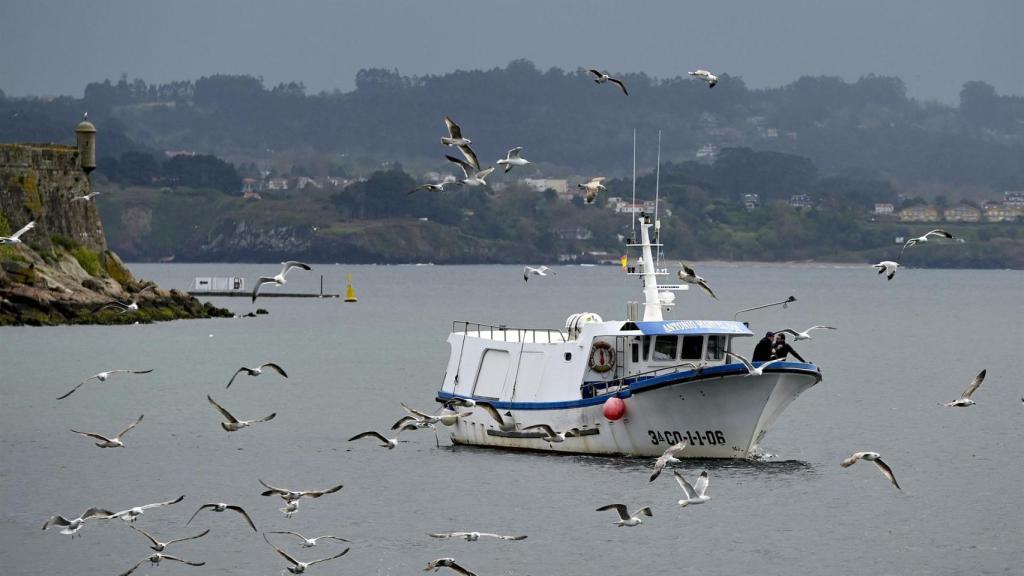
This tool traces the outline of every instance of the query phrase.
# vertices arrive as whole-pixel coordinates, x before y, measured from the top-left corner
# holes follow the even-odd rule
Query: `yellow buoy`
[[[348,273],[347,278],[347,282],[346,293],[345,297],[344,302],[357,302],[357,298],[356,293],[354,287],[352,283],[352,275]]]

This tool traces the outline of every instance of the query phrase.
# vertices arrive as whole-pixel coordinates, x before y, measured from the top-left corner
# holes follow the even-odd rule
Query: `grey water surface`
[[[650,460],[538,454],[452,447],[442,431],[407,433],[395,451],[345,439],[367,429],[383,430],[403,414],[398,401],[430,410],[448,358],[447,334],[457,319],[559,329],[572,312],[593,311],[608,319],[623,318],[626,300],[639,299],[639,286],[614,267],[556,267],[557,276],[522,281],[520,268],[507,266],[342,266],[319,263],[310,274],[292,270],[282,291],[318,291],[321,273],[328,291],[343,292],[346,273],[353,274],[360,302],[350,305],[334,299],[218,298],[214,302],[241,314],[264,306],[269,316],[108,327],[0,328],[0,572],[10,575],[119,574],[149,554],[145,539],[118,521],[90,521],[76,539],[39,529],[51,514],[76,515],[92,505],[117,510],[187,494],[182,504],[147,511],[136,525],[165,540],[212,529],[204,539],[175,544],[166,552],[207,564],[199,569],[168,562],[135,574],[278,574],[286,564],[236,514],[204,512],[184,526],[199,504],[218,501],[243,505],[261,530],[295,530],[309,536],[333,534],[352,540],[347,556],[309,569],[312,574],[415,574],[434,558],[450,555],[477,574],[721,574],[1021,574],[1024,564],[1024,380],[1021,376],[1023,272],[902,269],[890,283],[867,266],[706,264],[697,268],[722,298],[717,302],[698,290],[681,293],[668,318],[729,319],[736,310],[796,295],[796,304],[743,315],[755,332],[826,323],[840,328],[794,346],[823,370],[824,380],[794,402],[762,441],[763,461],[686,461],[681,467],[687,477],[709,469],[711,502],[679,509],[680,491],[668,474],[648,484]],[[133,273],[183,290],[195,276],[276,274],[277,264],[135,264]],[[297,516],[284,518],[281,499],[261,497],[257,480],[307,490],[343,483],[342,491],[316,500],[303,499]],[[229,434],[221,430],[207,394],[244,419],[277,412],[276,420]],[[904,488],[896,491],[868,462],[843,470],[838,462],[858,449],[881,452]],[[613,513],[593,510],[611,502],[652,507],[655,515],[636,528],[616,528]],[[125,438],[125,449],[100,449],[68,428],[113,434],[144,413],[145,420]],[[520,542],[434,540],[426,532],[472,530],[530,535]],[[64,401],[54,400],[85,377],[111,368],[154,368],[153,374],[90,382]],[[290,373],[287,381],[271,373],[225,385],[237,367],[275,360]],[[956,409],[937,405],[956,398],[982,368],[989,372],[972,408]],[[327,541],[310,550],[281,535],[276,541],[304,561],[334,554],[344,545]]]

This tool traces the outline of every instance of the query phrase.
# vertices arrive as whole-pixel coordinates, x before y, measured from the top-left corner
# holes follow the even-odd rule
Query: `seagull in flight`
[[[959,399],[943,404],[944,406],[951,407],[967,407],[975,404],[971,397],[978,389],[985,379],[987,370],[983,369],[970,383],[968,387],[964,391]]]
[[[80,201],[87,202],[91,200],[97,196],[103,194],[98,191],[94,191],[87,194],[80,196],[73,197],[70,202],[75,202]]]
[[[181,502],[186,496],[182,495],[175,500],[160,502],[134,507],[111,514],[107,519],[119,518],[130,523],[134,523],[140,516],[144,514],[144,510],[171,505]]]
[[[49,526],[59,526],[63,528],[59,533],[73,536],[81,530],[87,520],[94,518],[108,519],[114,513],[107,510],[99,508],[89,508],[78,517],[70,520],[60,515],[55,515],[48,519],[43,525],[42,530],[46,530]]]
[[[460,166],[464,173],[465,178],[458,181],[465,185],[473,187],[478,186],[487,186],[486,177],[492,173],[495,167],[489,167],[488,169],[480,171],[471,164],[446,154],[447,160]]]
[[[479,407],[485,411],[498,425],[499,430],[507,432],[510,431],[515,430],[515,422],[511,418],[511,412],[507,411],[503,416],[490,402],[479,401],[475,401],[475,406]],[[505,420],[505,416],[509,416],[510,420]]]
[[[199,534],[185,538],[173,539],[166,542],[162,542],[157,540],[147,532],[135,526],[130,524],[129,527],[145,536],[151,543],[151,549],[157,552],[161,552],[174,543],[201,538],[209,533],[211,531],[208,529]]]
[[[151,373],[154,369],[142,370],[118,369],[99,373],[83,380],[69,391],[56,399],[60,400],[66,398],[79,389],[82,385],[91,380],[96,380],[100,382],[105,382],[111,375],[120,373],[133,374],[144,374]]]
[[[891,469],[881,458],[879,453],[875,452],[856,452],[839,464],[845,468],[853,465],[859,460],[864,460],[873,462],[878,468],[889,480],[897,489],[901,489],[895,478]]]
[[[704,290],[712,297],[717,300],[717,297],[707,283],[705,279],[697,275],[693,269],[693,268],[681,261],[679,263],[681,269],[677,273],[677,277],[682,281],[689,284],[694,284],[699,286]]]
[[[35,221],[31,221],[12,235],[8,237],[0,236],[0,245],[19,244],[23,242],[19,239],[22,235],[35,227]]]
[[[621,519],[615,522],[618,526],[634,527],[642,524],[642,520],[640,516],[645,516],[652,517],[653,515],[650,507],[643,507],[630,515],[625,504],[610,504],[596,509],[598,511],[615,510]]]
[[[307,538],[301,534],[293,531],[271,531],[267,534],[284,534],[293,535],[299,538],[304,542],[300,545],[304,548],[308,548],[315,547],[319,540],[330,539],[348,543],[351,541],[337,536],[327,535],[311,538]]]
[[[74,433],[97,440],[96,445],[101,448],[109,448],[124,447],[121,437],[134,428],[142,421],[144,415],[140,415],[137,420],[132,423],[127,427],[119,432],[113,437],[109,438],[99,434],[87,432],[83,432],[71,429]]]
[[[576,427],[560,432],[555,431],[552,427],[546,424],[539,424],[528,426],[522,429],[524,431],[534,429],[541,430],[545,435],[540,438],[550,443],[560,443],[565,441],[567,437],[579,436],[580,429]]]
[[[459,418],[466,417],[472,414],[472,412],[442,412],[441,414],[431,415],[408,406],[400,402],[401,407],[408,413],[410,418],[417,421],[421,424],[429,424],[431,425],[439,423],[445,426],[451,426],[455,424]],[[397,426],[392,428],[397,430]],[[421,425],[420,427],[427,427]]]
[[[177,557],[163,554],[158,552],[140,561],[133,567],[120,575],[121,576],[129,576],[144,563],[148,561],[154,566],[158,564],[163,560],[170,560],[186,564],[192,566],[201,566],[205,565],[205,562],[197,562],[187,561]]]
[[[786,361],[784,358],[780,358],[761,363],[758,367],[755,368],[748,359],[741,355],[726,351],[725,354],[739,359],[746,369],[748,373],[746,376],[762,376],[764,369],[775,363]]]
[[[395,438],[388,438],[375,431],[367,431],[356,435],[348,439],[349,442],[364,438],[375,438],[382,442],[379,446],[394,450],[398,443],[398,436],[402,431],[409,430],[413,430],[417,429],[417,426],[413,424],[407,424],[398,428]]]
[[[441,144],[452,147],[466,146],[472,144],[472,140],[469,139],[462,136],[461,128],[449,117],[447,115],[444,119],[448,132],[448,137],[441,137]]]
[[[259,483],[268,489],[260,494],[263,496],[268,496],[277,495],[287,502],[300,500],[303,497],[318,498],[324,495],[335,493],[344,487],[340,484],[323,490],[291,490],[272,486],[258,478]]]
[[[713,88],[718,82],[718,77],[710,72],[706,70],[702,69],[698,69],[698,70],[690,72],[688,74],[695,77],[708,83],[708,88]]]
[[[530,276],[539,276],[543,277],[547,276],[549,272],[553,275],[557,275],[557,273],[546,266],[533,267],[526,265],[523,270],[523,276],[524,282],[528,282]]]
[[[838,330],[835,327],[818,325],[809,328],[802,332],[798,332],[788,328],[776,331],[775,333],[783,332],[791,334],[795,337],[795,341],[807,340],[811,339],[810,332],[816,329]]]
[[[461,182],[454,180],[446,180],[435,184],[430,183],[421,185],[409,191],[408,194],[412,194],[420,190],[424,190],[436,192],[443,192],[446,186],[454,186],[461,185]]]
[[[265,533],[264,540],[280,555],[293,565],[285,568],[293,574],[301,574],[310,566],[338,558],[348,553],[351,548],[347,548],[340,553],[333,556],[320,559],[309,562],[301,562],[282,550],[278,548],[270,542]]]
[[[907,247],[913,246],[919,243],[923,243],[927,242],[929,236],[934,236],[943,237],[949,239],[955,238],[952,234],[942,229],[934,229],[921,236],[907,240],[902,249],[898,258],[898,260],[902,257],[903,253]]]
[[[606,178],[604,177],[595,177],[586,183],[577,184],[577,187],[585,190],[585,202],[589,204],[593,203],[596,199],[598,192],[608,190],[602,183]]]
[[[676,471],[672,471],[677,482],[684,492],[686,498],[678,501],[679,506],[684,507],[690,504],[701,504],[710,500],[712,498],[705,494],[707,489],[709,478],[706,470],[701,473],[696,482],[695,486],[691,485],[683,476]]]
[[[309,265],[298,261],[287,261],[282,263],[282,268],[280,273],[273,277],[259,277],[252,294],[252,302],[255,302],[260,289],[263,284],[273,283],[279,286],[286,284],[286,274],[293,268],[299,268],[308,271],[313,270]]]
[[[590,69],[589,71],[594,77],[595,83],[600,84],[607,82],[617,85],[621,89],[624,94],[628,96],[628,92],[626,86],[622,81],[596,69]]]
[[[133,300],[130,303],[126,304],[117,300],[112,300],[96,310],[97,313],[108,308],[114,308],[118,310],[123,314],[124,313],[138,311],[139,307],[137,301]]]
[[[428,535],[434,538],[444,539],[461,538],[467,541],[472,542],[478,541],[482,537],[486,537],[495,538],[500,540],[517,541],[527,539],[526,535],[517,536],[503,535],[491,533],[473,532],[450,532],[446,533],[428,533]]]
[[[888,280],[892,280],[899,266],[899,263],[894,261],[882,261],[871,266],[878,269],[878,274],[886,274]]]
[[[508,150],[506,157],[504,159],[500,159],[496,162],[499,166],[504,165],[504,172],[507,173],[515,166],[524,166],[532,163],[530,161],[525,159],[520,156],[523,147],[516,147]]]
[[[277,363],[267,362],[255,368],[242,367],[238,369],[229,381],[226,388],[229,388],[237,376],[242,373],[255,377],[262,374],[264,368],[269,368],[279,374],[284,378],[288,378],[288,376],[284,370]]]
[[[445,567],[449,568],[461,576],[477,576],[475,573],[461,566],[452,557],[446,557],[433,560],[428,563],[424,571],[438,571],[441,567]]]
[[[189,525],[199,512],[205,509],[209,509],[215,512],[223,512],[227,510],[235,511],[244,517],[252,529],[256,532],[258,531],[255,526],[251,518],[243,508],[239,506],[222,503],[208,503],[199,507],[185,525]]]
[[[684,440],[672,445],[666,449],[660,457],[658,457],[654,465],[653,472],[649,478],[649,482],[653,482],[662,472],[668,464],[678,464],[681,462],[676,456],[681,453],[686,448],[688,444],[687,440]]]
[[[255,423],[265,422],[271,420],[276,416],[276,412],[265,417],[251,420],[240,420],[236,418],[229,412],[215,401],[208,395],[207,397],[210,404],[214,406],[227,420],[227,422],[221,422],[221,425],[224,430],[230,432],[236,431],[249,426]]]

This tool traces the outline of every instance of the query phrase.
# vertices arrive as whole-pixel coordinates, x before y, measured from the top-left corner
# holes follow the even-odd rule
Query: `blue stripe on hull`
[[[687,371],[652,377],[630,378],[625,380],[627,388],[614,393],[575,400],[551,402],[505,402],[483,397],[473,397],[471,399],[488,402],[498,409],[519,410],[553,410],[579,408],[601,404],[613,396],[624,398],[647,391],[684,382],[691,382],[728,376],[741,376],[747,373],[742,364],[730,364],[706,368],[701,371]],[[764,373],[796,373],[813,375],[821,381],[820,371],[814,364],[795,362],[783,362],[774,365]],[[442,402],[454,398],[471,398],[442,391],[438,391],[437,400]]]

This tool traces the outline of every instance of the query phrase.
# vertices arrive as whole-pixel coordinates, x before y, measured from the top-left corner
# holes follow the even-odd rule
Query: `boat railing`
[[[566,336],[561,330],[542,328],[515,328],[504,325],[493,325],[464,321],[453,321],[452,332],[467,335],[474,333],[480,337],[488,334],[489,339],[508,342],[549,343],[566,342]],[[538,335],[543,335],[543,339],[538,339]]]
[[[675,365],[657,368],[643,372],[628,375],[605,382],[596,381],[586,382],[581,386],[582,398],[588,398],[616,393],[628,388],[630,384],[647,380],[667,374],[681,372],[685,368],[693,371],[693,367],[689,362]],[[699,363],[696,372],[702,371],[706,364]]]

